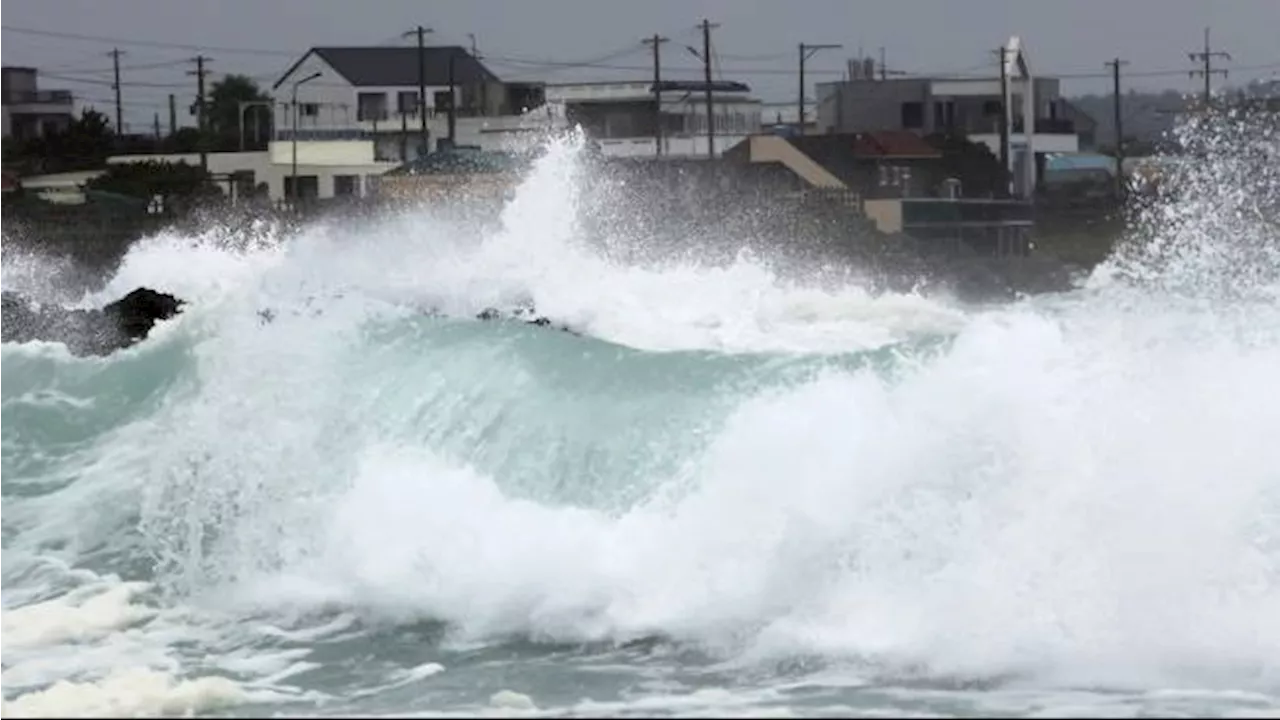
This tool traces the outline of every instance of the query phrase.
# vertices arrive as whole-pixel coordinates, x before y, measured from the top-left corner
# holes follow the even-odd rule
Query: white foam
[[[6,716],[40,717],[173,717],[209,711],[246,701],[249,697],[235,682],[221,677],[206,677],[193,680],[178,680],[165,673],[143,668],[131,668],[118,671],[101,680],[81,683],[60,681],[46,689],[25,694],[3,702],[3,711]]]
[[[579,245],[572,184],[580,179],[571,143],[547,154],[493,235],[474,234],[424,213],[407,214],[356,232],[331,226],[247,249],[166,236],[137,246],[100,300],[145,283],[198,301],[177,323],[203,339],[191,352],[200,396],[174,398],[155,418],[121,429],[75,467],[81,479],[60,494],[22,503],[34,518],[16,545],[37,546],[71,538],[69,557],[119,537],[136,507],[102,499],[142,492],[143,531],[166,567],[219,590],[249,577],[254,598],[275,612],[341,603],[388,619],[444,619],[469,641],[519,634],[569,641],[667,635],[746,663],[799,654],[852,663],[858,676],[1014,676],[1032,684],[1273,690],[1280,678],[1280,545],[1272,530],[1279,521],[1280,313],[1266,299],[1271,277],[1212,254],[1187,257],[1214,240],[1181,230],[1158,272],[1118,279],[1100,271],[1088,292],[978,313],[933,300],[787,282],[748,257],[720,269],[689,264],[643,269],[617,267]],[[417,438],[389,431],[375,412],[380,398],[341,392],[357,385],[343,361],[359,322],[384,301],[436,305],[458,314],[530,298],[542,312],[613,340],[651,349],[826,352],[880,347],[916,333],[956,335],[950,348],[889,380],[869,371],[831,371],[802,386],[746,395],[710,445],[668,478],[598,477],[598,483],[647,482],[655,499],[613,514],[567,506],[552,487],[527,500],[504,490],[523,478],[489,477],[460,453],[433,452],[429,423]],[[5,636],[22,656],[5,671],[6,688],[65,681],[11,701],[46,710],[194,708],[207,697],[231,699],[229,681],[192,680],[169,651],[192,628],[149,617],[121,587],[81,603],[68,597],[5,612]],[[252,656],[216,632],[198,637],[224,654],[224,667],[277,681],[312,667],[299,652]],[[1231,233],[1234,262],[1275,236],[1235,221],[1209,225]],[[276,638],[308,643],[351,624],[351,614],[319,628],[252,630]],[[150,669],[74,684],[109,663]],[[325,313],[283,313],[267,332],[254,314],[264,306]],[[725,710],[726,697],[693,698],[698,711]],[[447,425],[455,409],[443,404],[418,410]],[[1215,292],[1196,294],[1194,281],[1210,277]],[[408,672],[418,680],[438,671],[426,664]]]
[[[28,648],[34,646],[76,642],[96,638],[150,619],[154,614],[154,610],[132,604],[131,600],[148,586],[144,583],[119,584],[104,590],[92,590],[88,593],[72,593],[44,602],[6,610],[1,614],[4,638],[9,647]]]

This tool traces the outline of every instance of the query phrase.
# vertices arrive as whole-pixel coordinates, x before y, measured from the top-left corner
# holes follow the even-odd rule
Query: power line
[[[224,47],[132,39],[126,39],[104,36],[97,36],[4,25],[0,29],[21,34],[81,41],[175,49],[181,50],[280,56],[297,57],[298,53],[289,51],[230,47]]]
[[[302,52],[274,49],[201,45],[92,35],[4,25],[3,31],[28,35],[126,46],[147,47],[178,50],[297,58]],[[544,68],[578,68],[643,72],[650,68],[637,65],[615,65],[608,62],[639,51],[639,44],[630,45],[602,56],[583,60],[563,61],[512,56],[486,55],[486,61],[500,65],[519,65]],[[979,69],[975,67],[958,70],[901,72],[903,77],[924,77],[964,79],[968,71]],[[792,75],[793,69],[758,67],[730,67],[721,70],[748,75]],[[1041,72],[1042,76],[1060,79],[1103,79],[1112,77],[1110,72],[1080,71],[1059,73]],[[1186,69],[1159,69],[1127,72],[1126,77],[1141,78],[1186,76]],[[1227,70],[1242,72],[1280,68],[1280,60],[1261,64],[1229,66],[1222,68],[1211,68],[1212,74],[1225,74]],[[726,59],[745,61],[785,57],[785,53],[754,55],[717,55]],[[807,74],[833,76],[843,75],[843,70],[808,69]],[[166,67],[173,64],[160,62],[135,68],[146,69]],[[693,72],[702,68],[675,67],[670,69],[677,72]],[[1191,53],[1194,59],[1203,61],[1203,53]],[[1229,57],[1228,53],[1212,53],[1213,57]],[[259,78],[279,76],[263,74],[251,77]],[[1198,76],[1204,71],[1198,70],[1193,73]],[[122,69],[135,69],[122,65]]]
[[[142,71],[160,69],[171,69],[178,60],[170,59],[165,61],[139,64],[127,64],[119,66],[121,70],[136,71]],[[56,66],[48,69],[53,73],[64,73],[89,74],[98,73],[102,74],[111,72],[111,68],[95,67],[80,67]],[[47,76],[51,75],[42,69],[42,75]]]
[[[114,86],[114,81],[103,78],[86,78],[66,75],[59,73],[42,73],[41,77],[67,82],[106,86]],[[188,87],[185,83],[128,82],[131,87],[159,88],[167,88]],[[127,68],[121,66],[122,70]],[[111,69],[105,72],[112,72]]]

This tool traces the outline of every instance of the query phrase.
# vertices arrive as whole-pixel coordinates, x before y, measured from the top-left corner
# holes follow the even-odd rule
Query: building
[[[940,197],[958,194],[958,183],[949,177],[942,150],[910,131],[898,130],[861,133],[781,136],[774,134],[762,134],[751,137],[725,153],[725,159],[733,162],[772,163],[788,169],[811,187],[851,192],[861,199],[927,197]]]
[[[306,200],[367,196],[375,193],[381,175],[396,167],[398,163],[376,161],[373,140],[309,140],[297,142],[297,199]],[[217,182],[231,188],[233,200],[250,188],[261,188],[273,200],[294,198],[293,141],[272,141],[266,151],[207,153],[208,170]],[[167,162],[199,165],[201,157],[197,153],[175,154],[119,155],[108,158],[107,163]],[[237,183],[226,182],[233,176],[239,179]]]
[[[997,256],[1024,256],[1030,254],[1033,223],[1030,202],[986,197],[963,197],[962,179],[952,177],[945,152],[908,129],[861,133],[791,136],[768,134],[754,135],[725,154],[727,162],[774,165],[787,169],[808,188],[800,194],[815,193],[829,203],[833,199],[866,217],[883,234],[903,233],[920,242],[922,251],[944,255]]]
[[[3,137],[21,140],[44,136],[67,129],[73,120],[73,96],[69,90],[41,90],[38,86],[37,69],[26,67],[3,67],[2,72]]]
[[[459,145],[498,146],[512,134],[527,129],[523,113],[544,104],[540,83],[505,83],[463,47],[427,47],[420,58],[426,97],[420,97],[418,47],[313,47],[289,68],[271,88],[275,96],[277,140],[292,139],[296,119],[299,140],[366,140],[374,142],[374,158],[380,162],[403,162],[441,147],[441,140]],[[424,121],[426,129],[425,147],[422,133]]]
[[[1043,167],[1044,153],[1073,153],[1092,144],[1096,123],[1061,97],[1059,79],[1033,76],[1025,48],[1015,36],[1005,46],[1004,83],[999,74],[983,78],[878,78],[863,65],[869,61],[860,61],[857,73],[851,64],[850,80],[818,84],[818,124],[821,131],[839,133],[862,132],[881,130],[906,130],[923,135],[956,131],[988,146],[999,158],[1003,148],[1001,124],[1008,128],[1007,163],[1014,177],[1013,191],[1027,197],[1034,191]]]
[[[656,112],[654,84],[650,81],[547,84],[545,91],[549,112],[557,122],[583,126],[585,133],[597,142],[602,154],[609,157],[654,157],[658,155],[657,136],[661,135],[661,155],[672,158],[704,157],[708,156],[706,84],[702,82],[665,81],[659,87],[662,112]],[[717,157],[761,129],[761,102],[749,96],[750,87],[738,82],[713,82],[710,86],[714,116],[714,149]]]

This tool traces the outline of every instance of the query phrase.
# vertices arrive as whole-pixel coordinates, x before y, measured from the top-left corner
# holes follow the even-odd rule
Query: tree
[[[252,109],[241,106],[242,102],[262,102],[271,100],[249,76],[231,74],[214,83],[210,89],[206,120],[210,139],[210,149],[222,151],[240,150],[241,109],[245,109],[243,123],[246,149],[262,149],[270,135],[271,122],[273,115],[267,107],[257,106]]]
[[[165,152],[176,153],[194,153],[199,151],[199,142],[200,134],[197,128],[190,127],[177,128],[177,131],[165,138],[162,146]]]
[[[970,197],[1002,197],[1008,194],[1009,173],[986,145],[971,141],[961,133],[938,133],[925,138],[929,143],[943,154],[942,163],[945,173],[960,180],[962,193]]]
[[[221,194],[220,190],[210,182],[209,174],[199,167],[182,162],[174,163],[166,161],[149,161],[136,163],[119,163],[110,165],[106,172],[86,183],[86,189],[116,193],[150,201],[154,197],[161,196],[166,208],[172,208],[175,200],[184,201]]]
[[[27,140],[20,145],[17,154],[25,171],[35,173],[67,171],[100,167],[112,152],[115,138],[106,115],[87,107],[64,131],[52,133]]]

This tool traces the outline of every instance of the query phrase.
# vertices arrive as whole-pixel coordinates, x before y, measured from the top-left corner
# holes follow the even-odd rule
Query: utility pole
[[[1217,74],[1227,78],[1227,69],[1212,69],[1212,62],[1213,58],[1232,59],[1229,53],[1212,51],[1210,43],[1210,30],[1207,26],[1204,30],[1204,47],[1202,52],[1187,53],[1192,61],[1199,61],[1203,63],[1203,69],[1190,71],[1190,77],[1202,76],[1204,80],[1203,97],[1206,109],[1211,105],[1211,76]]]
[[[886,51],[884,46],[879,46],[879,66],[880,80],[883,81],[887,80]]]
[[[655,34],[650,38],[643,39],[641,43],[652,46],[653,68],[654,122],[655,156],[661,157],[663,153],[662,102],[662,95],[660,87],[661,79],[661,72],[660,49],[661,44],[670,41],[659,34]]]
[[[1006,61],[1007,57],[1007,49],[1003,45],[995,51],[999,59],[1001,96],[1000,103],[999,133],[1000,137],[1000,162],[1005,171],[1009,174],[1009,135],[1008,78]],[[1009,180],[1006,184],[1006,192],[1010,191],[1008,185],[1013,181],[1010,173]]]
[[[153,119],[153,129],[156,140],[159,140],[161,137],[161,132],[160,117],[158,112],[155,112]]]
[[[480,80],[479,85],[481,115],[488,116],[488,101],[487,82]],[[473,33],[467,33],[470,42],[471,56],[478,61],[483,59],[478,50],[477,36]]]
[[[1115,132],[1115,143],[1114,152],[1116,164],[1116,182],[1118,195],[1122,194],[1124,189],[1123,174],[1123,161],[1124,157],[1123,146],[1123,127],[1121,102],[1120,67],[1129,64],[1118,57],[1104,64],[1111,68],[1113,81],[1113,105]]]
[[[404,108],[401,108],[400,116],[401,120],[400,151],[400,159],[403,164],[408,162],[407,138],[408,130],[407,114]]]
[[[123,134],[122,106],[119,57],[124,53],[117,48],[108,53],[113,59],[113,73],[114,77],[113,86],[115,97],[116,123],[116,132],[117,138]]]
[[[197,78],[197,96],[196,100],[199,132],[198,144],[200,155],[201,169],[206,172],[208,168],[207,147],[207,139],[205,83],[206,70],[205,63],[213,59],[202,55],[192,58],[198,68],[194,71],[189,71],[188,74],[194,74]]]
[[[703,49],[701,53],[686,44],[685,48],[697,58],[703,62],[703,80],[707,97],[707,156],[712,160],[716,159],[716,107],[712,98],[712,29],[719,27],[719,23],[714,23],[704,19],[697,27],[703,28]]]
[[[807,59],[820,50],[829,49],[838,49],[843,46],[836,44],[823,44],[807,45],[801,42],[798,47],[799,51],[799,80],[797,114],[798,121],[797,126],[799,134],[804,135],[806,118],[805,101],[806,86],[805,71]]]
[[[174,94],[170,93],[168,97],[169,115],[169,133],[171,137],[176,133],[177,127],[176,99]]]
[[[429,138],[427,124],[426,101],[425,92],[426,84],[425,80],[426,76],[425,33],[432,33],[433,29],[418,25],[415,30],[406,32],[403,36],[416,35],[417,43],[418,75],[418,87],[419,93],[418,108],[420,123],[420,155],[429,153]]]
[[[457,96],[455,81],[455,63],[456,53],[450,52],[448,64],[449,103],[447,121],[448,137],[450,150],[454,148],[456,144],[455,132],[456,128]]]

